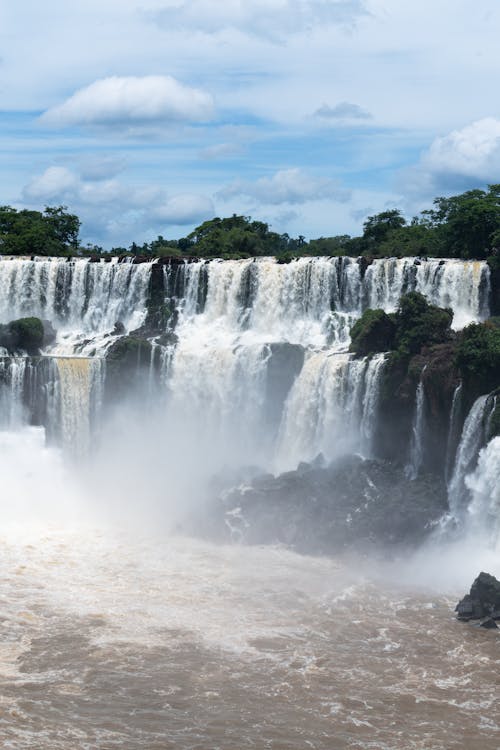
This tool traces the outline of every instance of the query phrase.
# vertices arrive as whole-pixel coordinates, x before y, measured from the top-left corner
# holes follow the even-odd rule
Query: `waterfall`
[[[91,440],[91,426],[94,409],[100,407],[100,401],[102,397],[102,382],[101,361],[96,358],[92,359],[79,357],[57,357],[56,363],[59,379],[58,399],[59,403],[59,428],[62,445],[71,454],[76,457],[85,455],[89,451]],[[58,428],[54,426],[54,431]]]
[[[322,451],[330,458],[351,449],[372,456],[384,356],[379,354],[368,360],[355,360],[347,355],[350,328],[368,306],[394,311],[402,294],[416,288],[434,302],[452,307],[455,326],[487,316],[489,273],[488,264],[461,260],[377,259],[366,266],[360,259],[343,257],[303,257],[284,264],[273,258],[183,261],[153,267],[154,261],[143,263],[123,262],[116,258],[95,262],[80,258],[0,258],[0,323],[31,315],[50,321],[58,333],[56,342],[47,347],[42,358],[0,358],[0,405],[3,421],[9,424],[25,420],[46,426],[49,438],[58,439],[75,452],[88,448],[102,393],[103,356],[118,334],[112,332],[118,320],[128,333],[143,325],[153,293],[175,311],[177,344],[154,340],[147,383],[151,399],[156,397],[167,418],[187,432],[188,424],[202,444],[222,457],[225,451],[251,462],[289,467]],[[272,365],[276,347],[290,347],[297,367],[275,390],[280,396],[270,405],[269,377],[278,377]],[[155,392],[159,380],[161,395]],[[416,435],[422,425],[415,423]]]
[[[411,435],[409,460],[405,470],[406,476],[412,481],[417,478],[421,469],[423,462],[424,436],[425,428],[425,392],[423,380],[423,376],[426,368],[424,367],[422,371],[416,391],[416,403]]]
[[[465,481],[465,477],[475,466],[479,452],[485,441],[485,432],[486,422],[491,410],[491,400],[486,394],[476,399],[465,421],[459,445],[457,451],[452,477],[448,485],[448,491],[449,505],[451,513],[456,519],[460,518],[467,503],[469,495]]]
[[[300,460],[311,460],[320,453],[330,460],[338,456],[362,449],[371,450],[371,445],[383,357],[358,360],[352,359],[350,355],[320,352],[311,352],[307,357],[303,367],[291,390],[285,406],[278,442],[276,464],[279,470],[294,468]]]
[[[465,483],[472,496],[468,509],[469,515],[469,525],[472,531],[480,532],[488,537],[492,546],[498,548],[500,543],[500,437],[495,437],[481,450],[475,471],[465,478]]]
[[[415,289],[425,295],[431,303],[444,308],[451,307],[454,313],[453,324],[454,329],[460,329],[472,322],[483,320],[488,316],[488,300],[490,287],[489,276],[489,268],[486,263],[477,261],[467,261],[451,259],[445,261],[436,259],[431,259],[417,266]]]
[[[4,428],[10,428],[18,426],[22,422],[24,415],[23,396],[27,357],[0,357],[0,425]]]
[[[386,354],[382,353],[373,356],[370,361],[366,369],[363,405],[363,409],[360,428],[361,438],[361,450],[363,454],[368,457],[373,455],[373,445],[378,415],[378,409],[380,397],[380,382],[386,359]]]
[[[153,261],[139,264],[121,263],[114,257],[110,262],[102,261],[95,263],[88,259],[40,258],[34,260],[16,259],[0,259],[0,322],[7,322],[20,317],[35,316],[51,322],[60,333],[58,344],[58,353],[72,354],[85,339],[94,338],[90,350],[102,341],[95,335],[111,331],[119,319],[128,331],[140,326],[146,316],[146,303]]]
[[[460,382],[454,391],[450,416],[447,443],[445,465],[445,480],[448,484],[449,481],[459,437],[459,420],[462,402],[462,382]]]

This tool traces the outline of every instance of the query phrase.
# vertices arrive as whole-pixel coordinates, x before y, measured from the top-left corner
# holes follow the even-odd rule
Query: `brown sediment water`
[[[476,747],[498,750],[500,739],[499,679],[500,641],[496,633],[455,621],[452,608],[460,591],[439,592],[372,574],[366,563],[357,567],[340,560],[300,556],[280,548],[219,546],[184,538],[140,539],[109,534],[90,528],[68,529],[10,526],[0,535],[1,595],[0,628],[0,737],[3,748],[50,750],[113,750],[292,749],[450,750]]]

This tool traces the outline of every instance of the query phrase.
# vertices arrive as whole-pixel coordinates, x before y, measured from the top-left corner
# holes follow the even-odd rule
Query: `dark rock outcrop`
[[[467,621],[470,620],[478,620],[484,618],[490,618],[494,620],[500,619],[500,582],[493,576],[482,571],[473,583],[469,593],[458,603],[455,609],[458,619]],[[484,627],[491,627],[488,624]]]
[[[321,456],[311,464],[302,463],[296,471],[289,471],[278,476],[264,475],[244,484],[221,493],[210,509],[211,532],[220,538],[227,536],[249,544],[283,543],[300,552],[328,554],[348,549],[385,549],[418,544],[428,535],[434,523],[440,518],[447,508],[445,486],[436,476],[425,475],[408,484],[402,467],[385,461],[364,460],[357,456],[349,456],[324,468]]]

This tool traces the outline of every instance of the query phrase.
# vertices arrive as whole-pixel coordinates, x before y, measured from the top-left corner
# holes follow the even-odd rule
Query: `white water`
[[[468,497],[465,481],[467,473],[474,469],[481,448],[485,438],[485,421],[489,412],[487,395],[482,395],[475,401],[465,421],[456,455],[453,473],[448,486],[448,497],[451,514],[457,519],[461,519],[467,503]]]
[[[380,384],[384,366],[386,359],[386,355],[382,353],[373,356],[370,360],[366,371],[365,380],[365,386],[363,400],[363,409],[360,426],[361,440],[361,448],[362,454],[366,457],[371,457],[374,453],[374,445],[375,433],[377,422],[379,416]]]
[[[281,470],[294,468],[300,460],[310,461],[321,453],[329,460],[335,457],[362,450],[369,453],[374,430],[383,357],[356,360],[345,354],[310,352],[307,357],[302,370],[291,390],[285,406],[278,443],[276,469]]]
[[[57,346],[51,348],[58,354],[88,353],[107,344],[102,334],[112,331],[117,320],[122,322],[127,330],[132,330],[142,324],[146,313],[145,304],[149,285],[152,262],[139,264],[119,263],[117,257],[108,262],[91,263],[88,259],[40,258],[33,260],[0,258],[0,322],[5,323],[21,317],[34,316],[50,321],[58,332]],[[90,344],[84,344],[90,338]]]
[[[458,440],[459,418],[459,414],[461,406],[462,390],[462,383],[461,381],[455,389],[453,394],[448,433],[446,455],[445,480],[448,484],[452,469]]]
[[[500,437],[495,437],[480,452],[477,466],[474,472],[465,478],[465,483],[471,494],[471,501],[468,507],[469,519],[469,525],[475,533],[479,533],[489,538],[491,545],[500,553]]]
[[[425,392],[423,380],[423,376],[425,371],[425,366],[422,371],[416,391],[416,399],[415,408],[410,445],[410,454],[408,463],[405,470],[408,479],[412,481],[417,478],[421,469],[423,462],[423,457],[425,433]]]

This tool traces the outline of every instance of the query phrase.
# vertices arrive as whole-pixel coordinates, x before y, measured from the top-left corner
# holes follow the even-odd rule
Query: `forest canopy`
[[[307,255],[384,257],[423,256],[482,259],[493,257],[498,258],[500,245],[500,184],[493,184],[485,190],[473,189],[456,196],[435,198],[433,206],[408,221],[399,209],[390,209],[366,218],[361,236],[337,235],[307,240],[301,235],[295,238],[272,231],[267,223],[238,215],[225,218],[216,217],[204,222],[185,237],[177,239],[167,239],[160,235],[153,241],[140,244],[133,241],[129,247],[113,247],[110,253],[143,256],[159,256],[240,258],[271,255],[284,259]],[[0,255],[31,255],[100,254],[108,251],[96,245],[82,245],[79,239],[80,220],[64,206],[46,207],[43,212],[2,206],[0,210]]]

